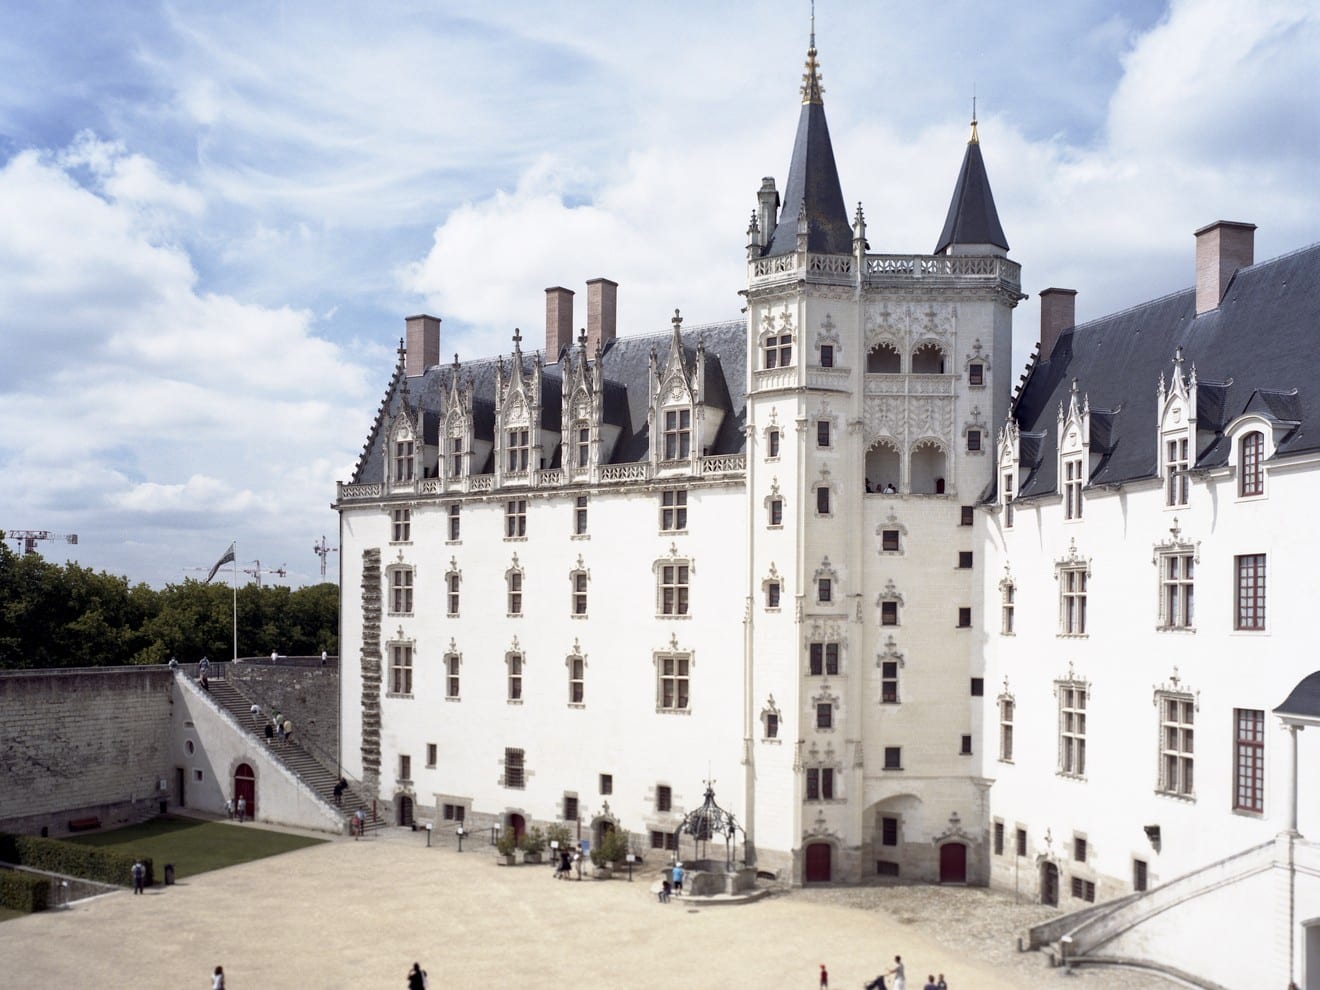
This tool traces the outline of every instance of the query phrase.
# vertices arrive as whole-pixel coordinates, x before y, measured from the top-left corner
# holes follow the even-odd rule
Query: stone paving
[[[1164,990],[1173,985],[1150,975],[1114,970],[1083,971],[1073,978],[1046,967],[1042,956],[1014,952],[1015,935],[1042,912],[981,890],[902,886],[785,890],[751,905],[715,907],[677,898],[662,906],[649,891],[658,862],[628,881],[555,881],[550,866],[497,867],[489,847],[468,840],[460,855],[451,835],[435,835],[430,849],[424,833],[390,829],[375,839],[336,841],[199,876],[136,898],[128,890],[0,924],[0,986],[76,986],[162,988],[205,987],[216,963],[225,965],[228,988],[401,988],[414,959],[431,973],[431,988],[588,986],[595,988],[816,988],[819,963],[828,964],[832,987],[857,989],[898,952],[908,964],[909,990],[920,990],[927,972],[944,972],[952,990],[1064,987]]]

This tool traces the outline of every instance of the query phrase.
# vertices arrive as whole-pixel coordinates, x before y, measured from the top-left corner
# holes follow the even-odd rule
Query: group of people
[[[241,823],[246,819],[247,809],[247,803],[244,796],[240,795],[236,803],[232,800],[226,800],[225,806],[227,815],[231,820],[236,819]]]
[[[891,481],[881,486],[877,483],[873,484],[869,478],[865,480],[865,492],[870,493],[897,494],[897,489]]]
[[[292,736],[293,728],[292,721],[283,716],[279,710],[275,709],[272,713],[271,720],[265,724],[264,732],[267,743],[273,745],[274,736],[278,733],[283,744],[287,745]],[[260,709],[258,705],[254,704],[251,707],[251,713],[255,722],[261,722]]]
[[[681,896],[683,892],[683,883],[685,872],[681,862],[675,862],[663,878],[661,887],[657,893],[659,903],[668,903],[674,892]]]
[[[554,879],[567,879],[571,878],[574,864],[580,860],[580,851],[560,848],[556,857]]]

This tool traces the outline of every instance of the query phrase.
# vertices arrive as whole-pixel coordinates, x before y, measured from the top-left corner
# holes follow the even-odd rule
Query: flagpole
[[[237,634],[237,607],[236,590],[237,586],[236,545],[236,541],[231,547],[232,554],[231,561],[231,568],[233,595],[233,660],[237,662],[237,647],[238,643]]]

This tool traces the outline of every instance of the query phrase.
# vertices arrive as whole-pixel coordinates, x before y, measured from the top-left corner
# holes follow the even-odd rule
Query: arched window
[[[891,342],[881,342],[871,349],[867,357],[867,374],[896,374],[901,372],[901,358],[898,350]]]
[[[913,350],[911,370],[913,374],[945,374],[945,354],[938,344],[928,341]]]
[[[1264,435],[1257,430],[1244,435],[1240,443],[1239,460],[1239,496],[1244,497],[1258,496],[1264,494],[1264,475],[1263,468],[1264,446]]]

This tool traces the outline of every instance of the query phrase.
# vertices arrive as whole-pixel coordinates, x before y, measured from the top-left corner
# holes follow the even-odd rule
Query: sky
[[[604,276],[619,282],[619,335],[661,331],[676,307],[690,326],[739,316],[747,226],[762,175],[786,182],[811,17],[807,1],[463,5],[428,2],[197,2],[10,0],[0,5],[0,477],[0,530],[36,529],[79,538],[38,543],[41,553],[160,587],[204,574],[234,540],[240,567],[293,587],[321,580],[317,540],[336,541],[335,482],[349,480],[393,367],[406,316],[424,311],[441,317],[444,361],[508,352],[514,327],[542,343],[546,286],[572,287],[584,313],[586,280]],[[965,147],[974,92],[983,154],[1003,226],[1030,297],[1015,312],[1015,367],[1023,368],[1038,333],[1037,292],[1049,286],[1076,288],[1079,323],[1192,285],[1194,230],[1219,218],[1255,222],[1257,261],[1320,241],[1320,7],[1312,0],[1086,0],[995,5],[973,0],[928,4],[819,0],[814,21],[829,124],[846,202],[862,202],[874,253],[933,251]]]

